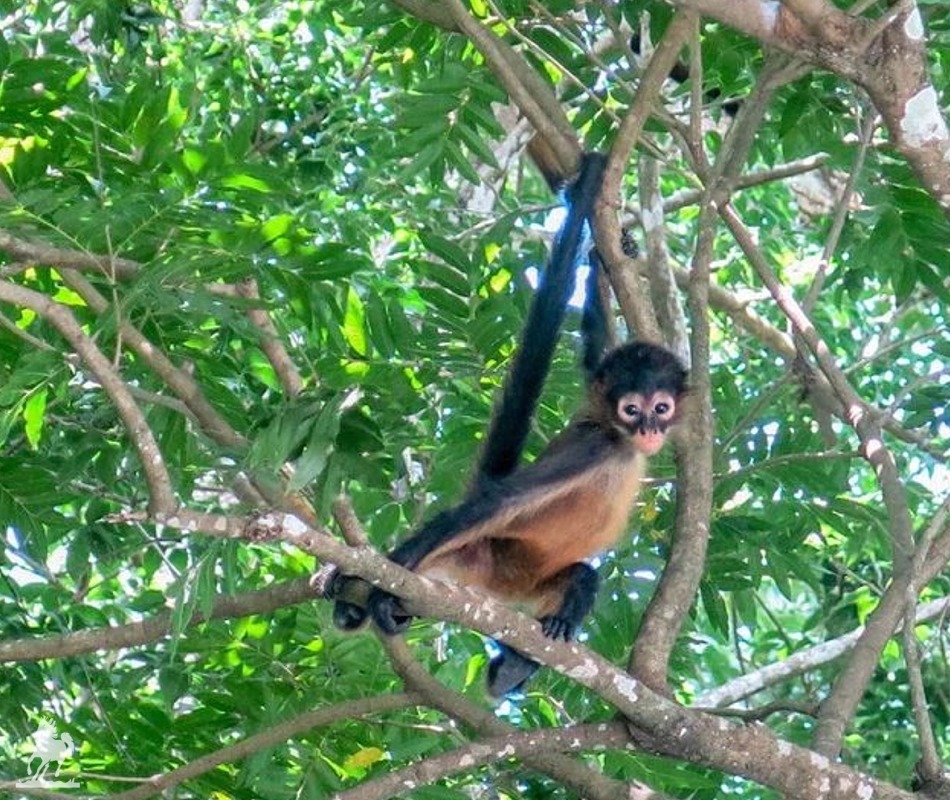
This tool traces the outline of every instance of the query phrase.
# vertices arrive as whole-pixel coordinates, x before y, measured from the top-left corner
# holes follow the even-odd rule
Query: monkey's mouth
[[[646,428],[642,427],[634,432],[637,449],[649,456],[655,455],[663,446],[665,439],[665,434],[656,428]]]

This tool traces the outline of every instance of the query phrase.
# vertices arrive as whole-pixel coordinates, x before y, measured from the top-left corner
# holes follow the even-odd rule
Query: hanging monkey
[[[597,572],[584,560],[611,547],[626,527],[649,457],[660,451],[686,389],[686,372],[676,357],[662,346],[635,341],[605,353],[605,313],[596,290],[597,258],[593,258],[582,324],[584,366],[588,387],[586,404],[532,464],[518,464],[573,289],[585,228],[601,184],[605,160],[600,154],[585,155],[580,175],[568,192],[570,209],[529,312],[522,340],[490,427],[471,490],[459,504],[435,516],[388,555],[392,561],[421,574],[470,586],[530,611],[538,618],[546,637],[569,640],[593,605],[598,585]],[[326,594],[337,599],[333,617],[338,626],[352,631],[370,614],[384,634],[404,631],[411,619],[396,596],[373,587],[365,608],[348,600],[347,583],[358,579],[337,574]],[[538,668],[537,662],[502,644],[489,666],[488,689],[493,696],[501,696],[519,687]]]

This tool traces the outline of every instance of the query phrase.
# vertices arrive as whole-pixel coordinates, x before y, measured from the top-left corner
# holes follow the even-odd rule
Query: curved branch
[[[55,302],[43,294],[19,285],[0,282],[0,301],[31,309],[54,326],[81,358],[98,381],[118,412],[138,453],[149,491],[149,508],[152,513],[170,513],[178,504],[171,487],[171,483],[161,451],[146,420],[127,387],[108,360],[86,334],[67,307]]]
[[[28,662],[46,659],[60,659],[99,651],[133,647],[156,641],[168,635],[174,628],[174,611],[166,610],[140,622],[79,631],[67,634],[0,641],[0,662]],[[198,611],[189,619],[188,628],[213,619],[223,619],[271,613],[281,608],[312,600],[315,596],[308,577],[237,595],[217,597],[213,602],[208,616]]]
[[[383,800],[400,794],[408,789],[428,784],[457,773],[472,771],[489,764],[541,753],[599,751],[610,749],[622,749],[630,740],[623,723],[593,724],[556,728],[517,731],[461,746],[449,752],[423,759],[418,762],[365,783],[358,787],[335,795],[335,800]]]
[[[139,787],[109,795],[107,800],[144,800],[206,773],[221,765],[241,760],[262,751],[279,745],[314,728],[352,719],[411,707],[419,704],[419,698],[411,693],[390,695],[343,702],[331,707],[309,711],[250,736],[234,744],[208,754],[169,772],[150,777]]]
[[[817,755],[813,751],[784,742],[762,726],[739,726],[715,716],[680,707],[577,643],[556,642],[543,636],[536,622],[467,588],[426,579],[402,568],[370,548],[350,548],[289,514],[270,514],[247,520],[224,516],[181,511],[174,515],[160,515],[153,520],[174,528],[228,538],[286,541],[405,599],[408,610],[426,612],[469,627],[511,645],[532,658],[550,666],[593,691],[624,714],[638,730],[643,730],[654,751],[741,775],[777,789],[793,800],[812,800],[819,795],[830,800],[864,800],[873,795],[876,800],[912,800],[912,794]],[[141,519],[141,515],[129,514],[127,520]]]

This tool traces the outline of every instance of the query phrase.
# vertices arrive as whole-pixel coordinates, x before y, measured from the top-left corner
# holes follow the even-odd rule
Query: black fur
[[[646,342],[635,341],[621,346],[610,352],[593,372],[593,379],[608,387],[607,399],[612,403],[628,392],[653,393],[659,389],[664,389],[675,395],[682,394],[686,389],[687,372],[677,357],[665,348]]]
[[[568,640],[572,639],[578,627],[593,607],[599,585],[599,577],[596,571],[588,564],[579,561],[569,568],[569,582],[560,607],[556,613],[541,618],[542,631],[548,638]]]
[[[554,245],[550,259],[531,306],[517,353],[488,433],[478,468],[478,478],[491,480],[510,474],[518,465],[538,399],[547,376],[569,299],[574,292],[576,271],[586,227],[602,182],[606,159],[600,153],[585,154],[580,175],[568,194],[570,211]]]
[[[687,64],[680,62],[676,62],[668,73],[668,77],[680,85],[689,80],[690,70]],[[721,104],[722,111],[730,118],[735,118],[741,107],[742,101],[738,99],[724,100]],[[722,96],[722,90],[717,87],[710,87],[704,91],[703,96],[704,100],[711,103],[719,100]],[[641,38],[639,32],[635,32],[631,37],[630,42],[631,49],[639,56],[641,52]]]
[[[582,344],[582,364],[587,382],[591,382],[596,369],[600,364],[606,348],[607,332],[606,313],[600,296],[598,276],[601,270],[600,257],[595,248],[589,252],[589,272],[586,287],[585,303],[581,322]]]
[[[494,697],[499,698],[521,689],[526,681],[538,670],[539,664],[515,649],[498,642],[499,653],[492,658],[488,668],[487,685],[489,694]]]

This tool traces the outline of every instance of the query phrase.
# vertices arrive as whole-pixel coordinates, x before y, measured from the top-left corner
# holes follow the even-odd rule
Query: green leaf
[[[345,339],[351,348],[361,356],[366,356],[368,352],[368,347],[365,324],[364,306],[357,293],[352,288],[347,291],[345,313],[342,328]]]
[[[288,492],[295,492],[314,481],[324,470],[340,428],[340,397],[326,403],[317,416],[312,427],[310,437],[300,457],[295,463],[294,473],[288,484]]]
[[[430,232],[420,231],[419,236],[425,248],[449,264],[457,268],[466,274],[471,270],[470,260],[466,253],[457,245],[449,240]]]
[[[33,392],[24,403],[23,410],[26,437],[30,445],[34,450],[38,447],[42,434],[45,422],[45,414],[47,403],[47,391],[45,388]]]

